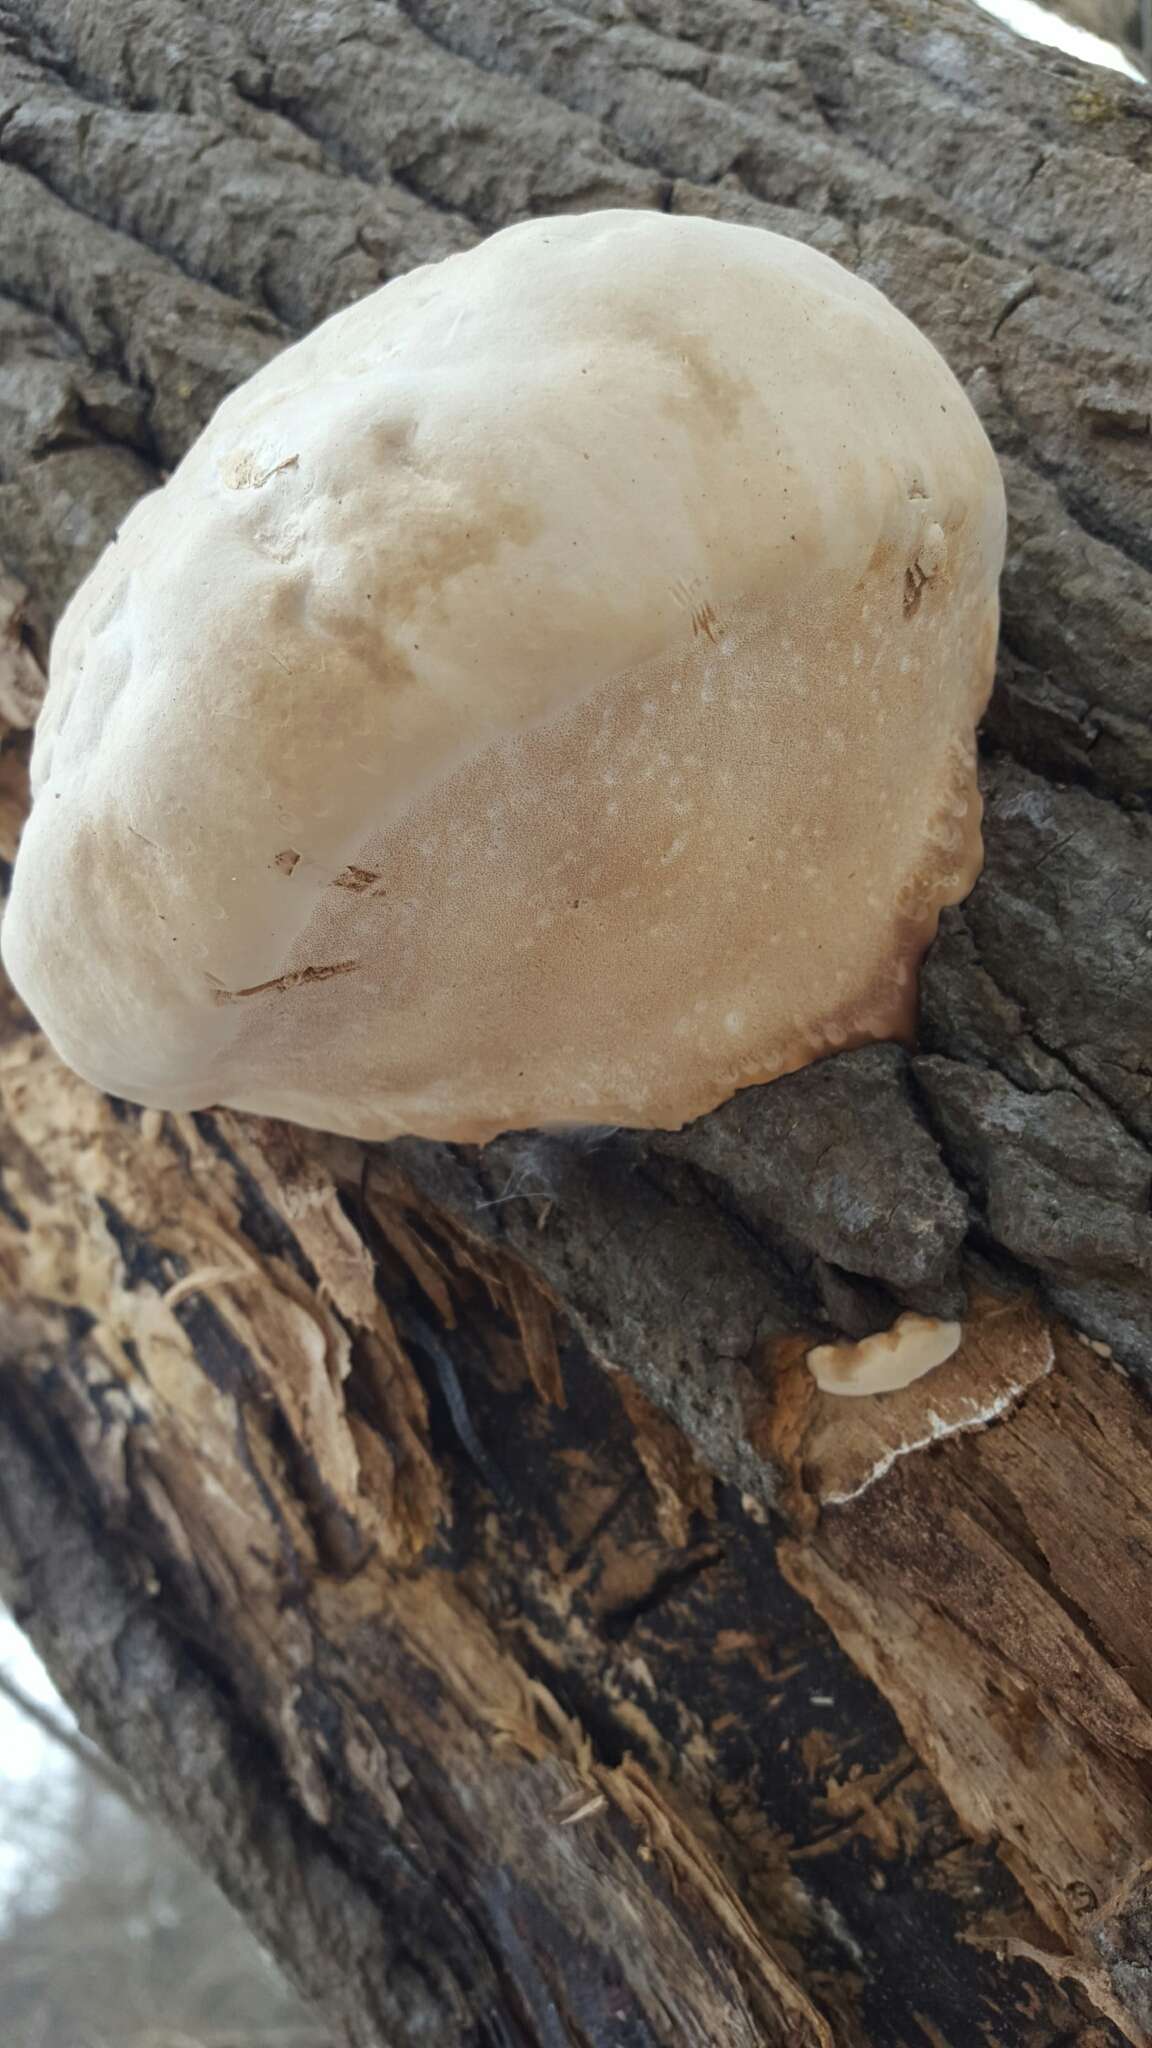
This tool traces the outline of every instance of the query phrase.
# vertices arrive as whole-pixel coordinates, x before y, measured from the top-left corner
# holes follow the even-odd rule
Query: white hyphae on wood
[[[714,220],[616,211],[531,222],[390,284],[287,350],[227,400],[162,490],[140,502],[73,601],[58,631],[34,758],[35,798],[2,937],[11,976],[65,1059],[105,1089],[155,1107],[237,1106],[371,1138],[407,1132],[470,1140],[545,1122],[675,1127],[728,1097],[842,1047],[909,1032],[918,963],[943,906],[968,892],[981,862],[973,735],[992,680],[1005,506],[995,458],[965,394],[933,346],[873,288],[798,242]]]

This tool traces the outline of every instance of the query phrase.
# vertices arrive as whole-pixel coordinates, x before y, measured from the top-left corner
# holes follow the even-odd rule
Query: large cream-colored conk
[[[677,1126],[733,1094],[851,1044],[909,1032],[919,960],[943,906],[965,895],[981,864],[973,733],[992,679],[1005,510],[997,464],[969,402],[936,351],[877,291],[806,247],[752,227],[616,210],[533,222],[396,282],[331,319],[228,398],[165,487],[135,508],[61,622],[34,755],[34,800],[3,928],[3,954],[17,987],[67,1061],[108,1091],[158,1107],[237,1106],[371,1138],[409,1132],[475,1141],[510,1128],[560,1122]]]

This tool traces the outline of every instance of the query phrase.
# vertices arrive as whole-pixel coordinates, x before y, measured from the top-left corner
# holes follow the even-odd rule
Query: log
[[[0,852],[11,859],[26,798],[27,731],[58,610],[133,501],[167,474],[223,395],[293,336],[390,276],[526,214],[624,204],[725,215],[807,238],[879,284],[940,345],[983,415],[1003,462],[1012,513],[998,687],[981,737],[988,866],[926,961],[917,1045],[862,1048],[740,1097],[681,1133],[514,1134],[486,1147],[362,1146],[233,1114],[159,1117],[98,1096],[62,1068],[9,994],[0,1029],[0,1583],[89,1732],[179,1832],[348,2042],[654,2048],[659,2044],[1116,2043],[1152,2040],[1152,1674],[1146,1640],[1152,1370],[1152,538],[1152,154],[1148,89],[1021,44],[961,0],[579,0],[334,0],[322,10],[246,0],[0,0]],[[818,1392],[803,1359],[812,1343],[880,1328],[905,1309],[964,1317],[957,1358],[900,1396],[846,1402]]]

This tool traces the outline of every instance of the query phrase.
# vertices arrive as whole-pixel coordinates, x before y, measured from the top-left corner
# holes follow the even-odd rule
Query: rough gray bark
[[[1,1553],[76,1700],[357,2039],[609,2043],[620,1922],[645,1928],[650,1962],[627,1958],[630,2041],[821,2039],[915,2041],[951,2038],[983,1999],[1004,2042],[1074,2038],[1079,1984],[1133,2041],[1152,2031],[1152,1924],[1145,1899],[1152,1810],[1132,1761],[1152,1745],[1151,1691],[1129,1632],[1146,1598],[1142,1540],[1109,1497],[1147,1502],[1125,1450],[1144,1412],[1101,1353],[1152,1379],[1152,720],[1152,354],[1152,95],[1018,44],[966,5],[732,0],[408,0],[291,7],[257,0],[0,0],[0,558],[27,589],[21,658],[43,657],[58,608],[132,501],[168,471],[221,397],[287,339],[392,274],[530,212],[623,204],[722,213],[808,238],[876,281],[939,343],[980,408],[1003,460],[1012,513],[999,684],[983,737],[988,869],[928,959],[919,1045],[862,1050],[753,1092],[675,1137],[507,1138],[481,1151],[409,1143],[373,1153],[238,1120],[154,1122],[112,1112],[56,1071],[14,1015],[0,1075],[9,1405]],[[931,1802],[905,1829],[910,1912],[860,1906],[859,1827],[840,1876],[805,1801],[704,1738],[700,1697],[755,1750],[771,1743],[746,1642],[720,1682],[702,1636],[682,1658],[662,1630],[707,1628],[706,1580],[738,1636],[805,1634],[804,1659],[835,1656],[814,1618],[799,1624],[775,1571],[768,1505],[792,1518],[785,1569],[891,1701],[972,1835],[999,1838],[1024,1897],[977,1856],[966,1900],[941,1924]],[[967,1301],[972,1334],[947,1430],[994,1420],[1011,1472],[961,1441],[926,1452],[923,1407],[848,1427],[819,1406],[796,1360],[814,1336],[877,1328],[905,1306],[953,1314]],[[442,1344],[516,1452],[532,1512],[495,1545],[435,1375]],[[559,1538],[538,1498],[578,1464],[659,1523],[626,1525],[627,1572],[587,1489],[563,1542],[629,1595],[558,1597],[546,1561]],[[522,1778],[488,1769],[484,1720],[407,1609],[405,1572],[521,1723]],[[841,1663],[827,1759],[846,1759],[863,1715],[870,1773],[901,1769],[895,1724]],[[572,1406],[558,1424],[559,1365],[540,1332],[553,1311],[627,1381],[606,1409],[579,1344],[563,1353]],[[1054,1401],[1067,1420],[1066,1536],[1047,1522],[1043,1418]],[[119,1647],[140,1573],[164,1583],[139,1684]],[[198,1753],[201,1710],[223,1744],[208,1804],[173,1758]],[[504,1413],[514,1330],[543,1408],[533,1421]],[[607,1642],[623,1613],[657,1682],[665,1718]],[[44,1536],[65,1481],[90,1518],[57,1560]],[[23,742],[9,701],[0,825],[15,828]],[[103,1649],[77,1649],[74,1586],[89,1551],[92,1593]],[[543,1735],[521,1692],[548,1681],[566,1702],[564,1736]],[[934,1579],[905,1531],[953,1514]],[[204,1504],[223,1471],[246,1503],[244,1536]],[[220,1200],[175,1203],[172,1176],[219,1176]],[[1060,1772],[1093,1788],[1059,1840]],[[324,1331],[328,1395],[303,1373],[313,1330]],[[943,1940],[952,1976],[910,1989],[901,1953],[930,1976]],[[974,1671],[1013,1706],[995,1714],[964,1692]],[[366,1616],[396,1656],[383,1678],[361,1633]],[[1063,1660],[1086,1670],[1097,1713],[1057,1677]],[[717,1500],[703,1467],[746,1495],[752,1518]],[[244,1793],[244,1741],[258,1744],[259,1811]],[[606,1802],[562,1838],[567,1795]],[[275,1790],[282,1772],[314,1816],[306,1827]],[[838,1761],[813,1799],[844,1800]],[[1044,1951],[1058,1991],[1020,1957]],[[962,1935],[1001,1944],[995,1968]],[[288,1904],[286,1872],[316,1872]],[[169,1633],[193,1629],[202,1667]]]

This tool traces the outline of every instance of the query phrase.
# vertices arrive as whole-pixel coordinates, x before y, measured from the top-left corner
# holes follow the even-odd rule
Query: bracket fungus
[[[973,738],[993,675],[1005,503],[995,458],[967,398],[936,350],[877,290],[806,246],[755,228],[657,213],[613,211],[530,222],[400,279],[330,319],[228,397],[165,486],[135,507],[61,621],[33,761],[34,798],[2,935],[11,977],[65,1059],[108,1091],[163,1109],[227,1104],[369,1138],[414,1133],[464,1141],[549,1122],[676,1127],[734,1094],[842,1047],[910,1032],[918,963],[943,907],[969,891],[981,859]]]
[[[903,1390],[950,1359],[960,1347],[963,1333],[962,1324],[905,1311],[890,1328],[855,1342],[830,1343],[811,1348],[805,1356],[810,1373],[822,1391],[843,1396],[863,1397]]]

